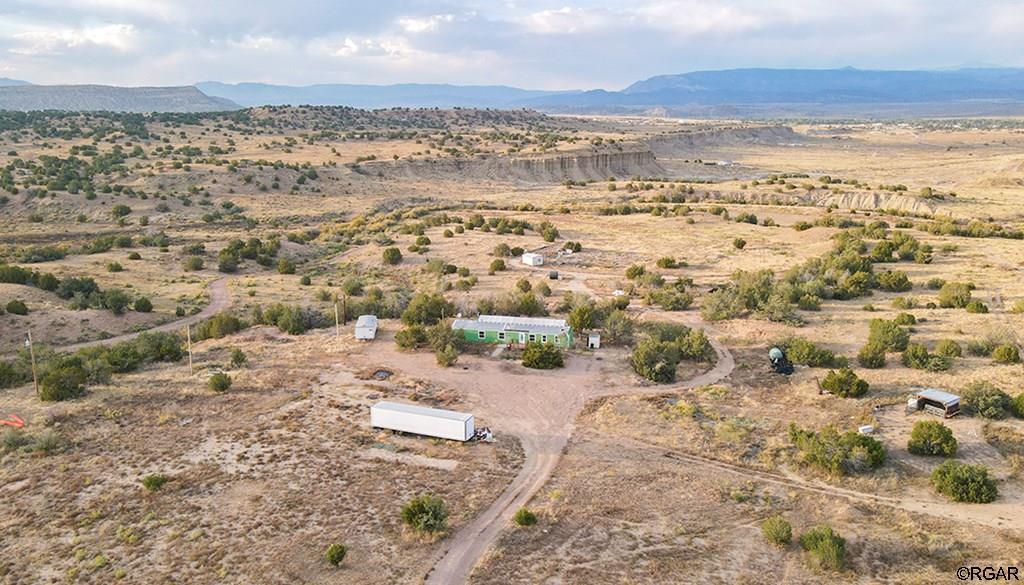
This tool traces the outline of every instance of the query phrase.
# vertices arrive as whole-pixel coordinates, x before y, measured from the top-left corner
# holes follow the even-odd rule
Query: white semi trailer
[[[385,401],[371,406],[371,427],[460,441],[469,441],[475,434],[474,418],[472,414]]]

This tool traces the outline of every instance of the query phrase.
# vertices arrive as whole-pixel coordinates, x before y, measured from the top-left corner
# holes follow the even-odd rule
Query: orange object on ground
[[[4,425],[9,426],[15,428],[23,428],[25,425],[24,421],[18,416],[12,413],[7,420],[0,420],[0,425]]]

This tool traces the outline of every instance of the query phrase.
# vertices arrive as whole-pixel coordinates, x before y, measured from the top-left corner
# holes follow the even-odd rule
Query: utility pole
[[[187,346],[189,361],[190,376],[194,375],[193,364],[193,357],[191,341],[190,330],[190,326],[186,324],[186,330]]]
[[[336,303],[335,301],[334,306],[335,326],[336,340],[340,339],[339,311],[337,301]]]
[[[32,339],[31,332],[30,329],[27,333],[27,339],[26,344],[29,348],[34,387],[37,398],[40,398],[40,392],[37,375],[36,361],[34,354],[34,349]]]
[[[347,325],[347,294],[343,293],[342,296],[342,322]]]

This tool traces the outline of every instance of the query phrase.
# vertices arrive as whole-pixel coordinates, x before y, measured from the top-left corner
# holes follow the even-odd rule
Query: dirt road
[[[481,406],[486,411],[492,410],[506,420],[518,412],[529,420],[518,420],[516,433],[524,447],[525,459],[522,470],[493,504],[450,538],[442,555],[424,580],[427,585],[452,585],[466,583],[474,568],[518,508],[526,504],[551,476],[572,433],[573,422],[587,401],[596,397],[608,395],[667,391],[665,386],[626,388],[601,383],[579,384],[585,380],[568,379],[556,384],[555,393],[546,401],[535,383],[517,392],[493,379],[494,385],[503,388],[503,392],[489,395],[496,400],[483,399]],[[714,383],[723,379],[733,371],[735,363],[727,348],[713,338],[711,343],[718,357],[715,367],[703,374],[679,384],[675,388],[690,388]],[[573,358],[569,365],[570,370],[577,369],[584,358]],[[589,361],[587,371],[596,362]]]
[[[130,333],[108,338],[57,347],[62,351],[75,351],[82,348],[93,346],[111,345],[116,343],[133,339],[145,332],[157,332],[176,331],[182,329],[187,325],[192,325],[210,317],[215,314],[229,308],[231,304],[231,295],[228,287],[229,277],[219,277],[211,282],[207,288],[210,298],[210,303],[198,313],[150,328],[144,331]]]

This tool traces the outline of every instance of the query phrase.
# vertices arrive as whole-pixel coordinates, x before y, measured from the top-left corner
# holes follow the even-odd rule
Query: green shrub
[[[401,517],[404,523],[415,531],[426,534],[433,534],[443,531],[447,525],[448,513],[445,503],[440,497],[432,495],[422,495],[414,498],[404,505],[401,511]]]
[[[936,346],[935,353],[948,358],[962,357],[962,348],[956,341],[949,339],[940,340]]]
[[[506,270],[506,265],[504,260],[499,258],[492,261],[489,266],[489,272],[493,274],[493,273]]]
[[[871,369],[876,369],[883,368],[886,363],[886,352],[883,344],[876,342],[869,342],[862,347],[857,356],[858,363],[863,367]]]
[[[901,360],[904,365],[911,368],[932,371],[943,371],[949,369],[950,365],[950,359],[944,356],[930,354],[924,345],[911,342],[903,352]]]
[[[537,520],[536,514],[524,507],[518,509],[513,516],[513,520],[519,527],[528,527],[536,524]]]
[[[989,310],[986,304],[979,300],[972,300],[966,304],[965,309],[968,313],[977,314],[985,314],[989,312]]]
[[[150,300],[146,297],[140,297],[135,300],[133,305],[133,309],[137,312],[143,313],[147,313],[152,312],[153,306]]]
[[[407,325],[433,325],[445,318],[455,314],[455,307],[441,295],[436,293],[420,292],[413,297],[401,315],[402,322]]]
[[[1010,407],[1010,398],[1005,392],[990,383],[982,381],[977,381],[969,384],[961,393],[961,405],[968,414],[976,415],[990,419],[1001,419],[1005,417]]]
[[[930,290],[939,290],[947,283],[944,279],[937,277],[933,277],[926,282],[926,288]]]
[[[905,273],[901,271],[884,271],[876,274],[876,282],[879,289],[889,292],[905,292],[912,289],[912,284]]]
[[[131,252],[127,257],[127,259],[132,260],[140,260],[142,259],[141,255],[137,252]]]
[[[644,378],[657,383],[670,383],[675,380],[678,363],[681,359],[681,352],[675,343],[668,341],[661,341],[657,339],[646,339],[638,344],[632,353],[631,364],[635,372]]]
[[[442,367],[450,367],[456,364],[460,353],[454,344],[449,343],[435,352],[437,364]]]
[[[80,358],[71,356],[55,358],[54,363],[48,366],[45,374],[40,381],[40,399],[44,401],[61,401],[71,399],[82,395],[85,390],[84,386],[87,380],[87,373]]]
[[[214,339],[221,338],[246,328],[246,324],[239,318],[227,312],[221,312],[198,324],[195,333],[197,340]]]
[[[135,348],[144,361],[157,362],[177,362],[184,356],[183,341],[178,334],[170,332],[146,332],[140,334],[134,341]]]
[[[899,313],[893,320],[897,325],[904,326],[908,326],[916,324],[917,321],[915,315],[908,313]]]
[[[396,247],[388,247],[383,252],[383,262],[387,265],[398,265],[402,260],[402,255],[400,250]]]
[[[107,264],[107,271],[114,273],[123,271],[123,267],[120,263],[116,262],[111,262]]]
[[[291,259],[281,258],[278,262],[277,269],[279,274],[294,274],[296,270],[295,264]]]
[[[344,560],[347,554],[347,548],[344,544],[336,543],[332,543],[327,549],[325,553],[325,558],[329,564],[335,567],[339,566]]]
[[[183,266],[184,270],[189,271],[195,271],[203,269],[204,265],[204,261],[202,257],[196,256],[188,256],[183,262]]]
[[[141,480],[143,487],[148,491],[159,491],[170,479],[161,474],[151,474],[143,477]]]
[[[208,381],[208,386],[210,390],[218,393],[227,391],[232,386],[232,378],[227,374],[219,371],[211,376]]]
[[[810,367],[822,367],[841,368],[847,365],[845,359],[836,355],[832,351],[822,348],[807,340],[798,337],[794,337],[778,345],[784,349],[789,360],[795,364],[806,365]]]
[[[762,533],[766,541],[777,546],[784,547],[788,546],[791,542],[792,538],[792,529],[790,523],[784,519],[781,515],[775,515],[764,520],[761,525]]]
[[[247,363],[247,356],[241,349],[237,348],[232,348],[230,354],[230,362],[231,366],[237,368],[241,367]]]
[[[887,455],[884,446],[874,438],[851,431],[839,433],[834,426],[828,426],[817,433],[799,428],[794,424],[790,424],[789,437],[800,453],[802,462],[832,475],[838,475],[868,471],[879,467],[884,464]]]
[[[305,286],[307,286],[311,285],[311,280],[310,276],[307,275],[303,275],[300,279],[300,285]]]
[[[564,366],[564,359],[561,350],[551,343],[528,342],[525,347],[522,356],[522,364],[526,367],[536,369],[552,369],[559,368]]]
[[[396,344],[403,349],[416,349],[427,345],[427,337],[426,330],[420,325],[410,325],[396,333],[395,338]]]
[[[895,322],[882,319],[872,319],[869,324],[869,332],[868,343],[878,343],[888,351],[901,351],[905,350],[909,342],[909,333]]]
[[[997,347],[992,351],[991,357],[996,363],[1007,364],[1015,364],[1021,362],[1019,351],[1016,345],[1005,344]]]
[[[747,244],[746,240],[742,238],[735,238],[732,243],[734,247],[739,250],[744,249]]]
[[[955,282],[945,282],[939,290],[938,296],[939,306],[943,308],[965,308],[971,301],[972,294],[970,285],[965,283]]]
[[[856,398],[862,396],[868,392],[869,388],[869,384],[865,381],[861,379],[849,368],[842,368],[837,371],[829,371],[821,385],[824,390],[836,396]]]
[[[671,269],[679,267],[676,258],[669,256],[659,258],[656,262],[656,264],[659,268],[666,269]]]
[[[947,460],[936,467],[931,474],[931,484],[937,492],[957,502],[980,503],[990,503],[998,497],[998,490],[993,479],[989,477],[987,468],[983,465],[964,464],[953,460]]]
[[[1016,417],[1020,418],[1024,418],[1024,392],[1021,393],[1011,400],[1010,408],[1012,412]]]
[[[8,302],[5,307],[7,313],[15,315],[24,316],[28,314],[29,310],[26,304],[22,300],[16,299]]]
[[[845,568],[845,540],[833,531],[829,525],[822,525],[811,529],[800,536],[799,541],[802,548],[809,553],[812,565],[819,570],[839,572]]]
[[[958,444],[951,430],[940,422],[931,420],[915,422],[907,447],[910,453],[918,455],[933,455],[950,457],[956,454]]]

